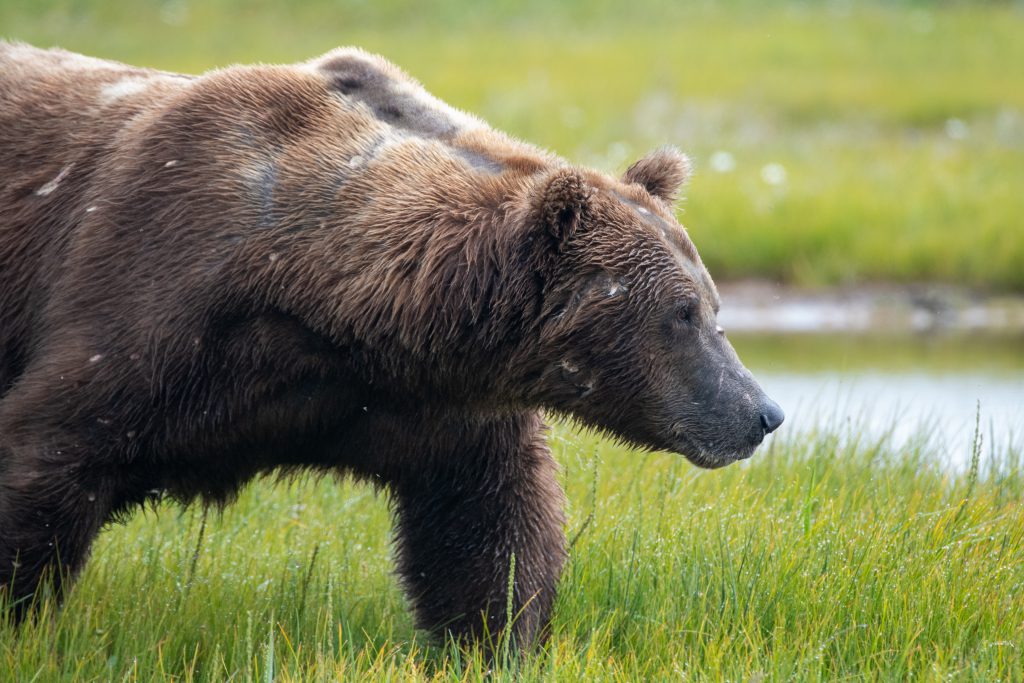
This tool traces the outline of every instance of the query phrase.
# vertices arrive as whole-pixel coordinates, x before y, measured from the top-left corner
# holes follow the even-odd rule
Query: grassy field
[[[560,427],[551,436],[571,502],[569,534],[576,539],[555,610],[553,638],[545,650],[518,665],[498,665],[487,678],[488,665],[472,653],[430,646],[413,628],[391,572],[387,501],[365,487],[327,481],[253,485],[222,515],[190,509],[164,505],[106,532],[64,610],[17,635],[0,627],[0,681],[590,680],[1023,680],[1024,669],[1024,483],[1020,449],[980,449],[978,470],[949,475],[939,461],[947,454],[925,442],[897,453],[884,441],[859,441],[854,430],[772,442],[751,464],[701,473],[678,457],[632,452]]]
[[[449,102],[482,115],[494,125],[581,162],[617,172],[649,148],[671,142],[692,153],[697,168],[682,214],[714,276],[721,278],[763,277],[810,286],[881,280],[899,282],[948,281],[991,290],[1024,291],[1024,76],[1024,13],[1019,4],[786,2],[673,3],[661,1],[540,3],[386,0],[374,3],[317,0],[301,3],[166,0],[126,3],[61,0],[0,0],[0,35],[168,69],[198,71],[235,62],[304,60],[338,44],[357,44],[391,57]]]

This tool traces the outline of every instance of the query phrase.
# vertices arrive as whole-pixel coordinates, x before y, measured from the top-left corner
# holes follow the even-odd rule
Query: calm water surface
[[[738,353],[766,390],[786,411],[787,419],[781,430],[801,431],[852,423],[880,436],[889,430],[898,444],[925,434],[940,447],[952,465],[968,463],[977,407],[980,401],[980,422],[986,446],[1024,445],[1024,338],[1016,336],[954,335],[877,335],[777,334],[773,335],[730,335]]]

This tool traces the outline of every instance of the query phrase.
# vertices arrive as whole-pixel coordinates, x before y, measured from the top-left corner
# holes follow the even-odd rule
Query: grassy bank
[[[469,4],[461,0],[442,0],[428,5],[406,1],[271,3],[228,0],[121,3],[59,0],[7,0],[0,4],[0,35],[168,69],[197,71],[234,62],[303,60],[338,44],[358,44],[393,58],[445,100],[485,116],[492,124],[579,161],[617,172],[650,147],[672,142],[694,154],[697,169],[682,214],[714,276],[721,278],[758,276],[810,286],[873,280],[956,282],[989,289],[1024,291],[1024,192],[1024,69],[1024,11],[1014,4],[713,3],[599,2]]]
[[[554,635],[547,649],[518,668],[498,667],[492,680],[729,680],[961,679],[1020,680],[1024,675],[1024,479],[1020,473],[1021,451],[981,449],[979,475],[944,473],[941,449],[925,444],[895,452],[886,443],[859,441],[849,434],[823,433],[774,442],[748,465],[701,473],[675,456],[636,453],[558,427],[552,437],[571,503],[569,533],[576,539],[554,615]],[[7,681],[81,681],[368,680],[483,680],[486,665],[470,654],[430,647],[413,629],[390,570],[387,502],[363,486],[307,481],[286,485],[256,484],[222,515],[210,514],[204,529],[202,511],[166,505],[105,532],[84,575],[63,611],[18,635],[0,628],[0,679]]]

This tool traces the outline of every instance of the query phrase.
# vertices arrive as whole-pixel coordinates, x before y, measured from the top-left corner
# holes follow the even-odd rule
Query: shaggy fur
[[[58,588],[80,568],[100,527],[156,495],[224,504],[251,477],[283,468],[353,474],[390,490],[396,517],[399,571],[421,627],[465,639],[503,630],[510,558],[515,554],[514,634],[520,645],[536,641],[544,631],[564,557],[562,495],[537,411],[551,409],[645,447],[676,450],[702,466],[718,466],[749,453],[782,419],[716,329],[717,293],[669,205],[688,172],[684,156],[667,149],[635,164],[621,180],[569,165],[443,104],[382,58],[345,48],[298,66],[232,67],[195,78],[146,70],[61,52],[0,43],[0,584],[21,619],[42,576],[52,573]]]

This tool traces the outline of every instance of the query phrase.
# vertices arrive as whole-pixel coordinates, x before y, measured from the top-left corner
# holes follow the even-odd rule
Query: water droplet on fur
[[[97,497],[95,493],[89,493],[87,496],[88,501],[91,502],[95,502],[95,501]]]
[[[134,430],[126,432],[126,436],[128,439],[132,439],[136,436],[136,432]]]
[[[38,196],[47,196],[52,193],[70,172],[75,163],[72,163],[61,169],[57,176],[34,192]]]
[[[89,206],[91,207],[87,207],[85,211],[88,213],[90,213],[96,211],[98,207],[96,206]]]
[[[268,259],[272,262],[276,262],[280,256],[276,253],[272,253],[268,255]]]
[[[89,358],[89,362],[91,363],[95,363],[99,361],[103,358],[103,354],[95,354]]]
[[[167,161],[164,165],[165,168],[170,168],[175,166],[178,162],[178,160],[169,160],[171,161]]]

